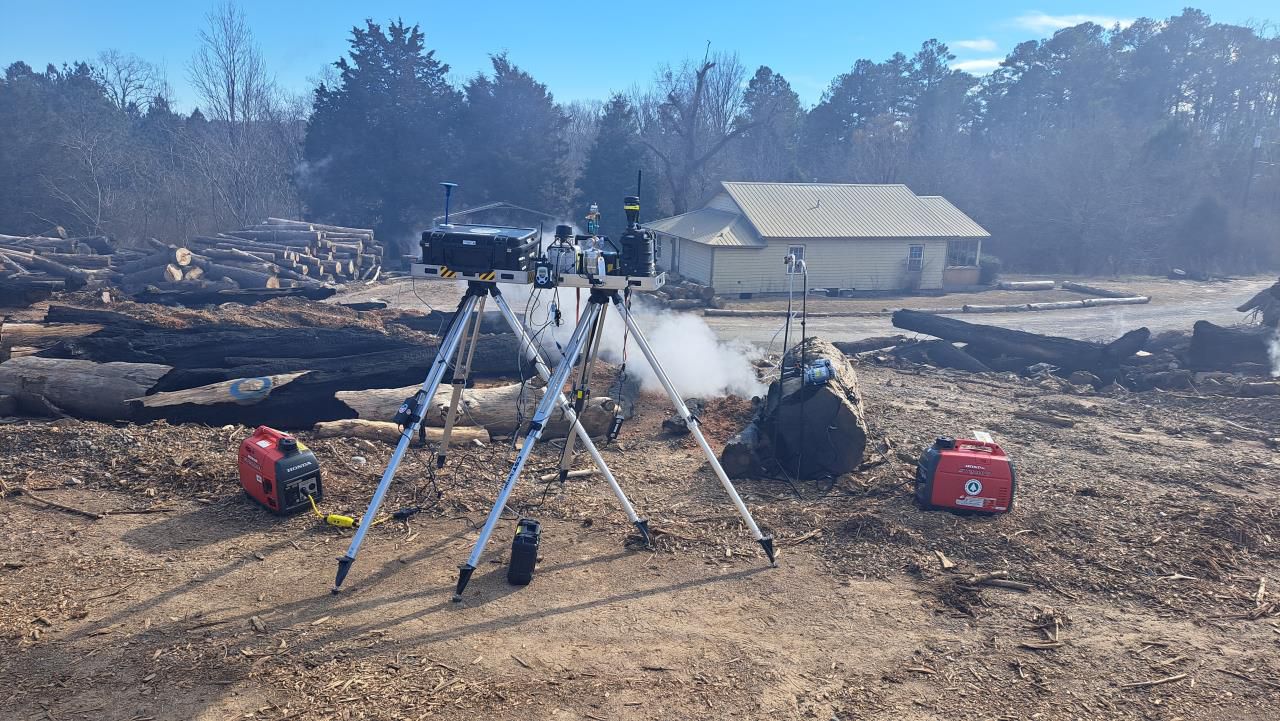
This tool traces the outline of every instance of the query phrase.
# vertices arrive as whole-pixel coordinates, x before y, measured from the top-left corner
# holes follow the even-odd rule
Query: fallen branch
[[[1187,677],[1188,673],[1182,673],[1159,679],[1123,684],[1120,686],[1127,689],[1151,687],[1174,682],[1181,680]]]
[[[354,419],[345,419],[334,421],[324,421],[316,424],[313,430],[316,438],[358,438],[394,443],[398,443],[403,432],[395,423],[384,421],[374,421]],[[487,430],[471,426],[455,426],[452,430],[450,438],[451,444],[456,445],[478,441],[486,444],[490,442],[490,436]],[[443,440],[443,428],[425,428],[427,442],[437,444]],[[418,434],[414,434],[415,442]]]
[[[81,508],[60,503],[35,495],[31,490],[23,488],[18,488],[13,490],[13,495],[23,495],[37,502],[56,509],[90,518],[96,520],[104,518],[104,515]]]
[[[1063,642],[1057,641],[1036,641],[1032,642],[1022,642],[1018,645],[1022,648],[1030,650],[1050,650],[1059,648],[1065,645]]]
[[[566,475],[566,479],[570,479],[588,477],[594,475],[597,471],[595,468],[589,469],[569,471]],[[539,476],[539,481],[545,483],[553,482],[560,478],[559,472]]]
[[[1022,419],[1031,420],[1051,425],[1062,428],[1072,428],[1077,422],[1073,419],[1050,414],[1033,411],[1018,410],[1013,413],[1014,417]]]
[[[992,579],[985,582],[983,585],[1006,588],[1023,592],[1029,592],[1034,589],[1030,584],[1004,579]]]

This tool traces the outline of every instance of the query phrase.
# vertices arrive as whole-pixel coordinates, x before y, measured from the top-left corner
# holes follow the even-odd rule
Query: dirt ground
[[[605,455],[635,504],[659,533],[656,549],[636,548],[618,504],[599,479],[547,485],[531,480],[557,463],[554,443],[538,451],[462,604],[449,602],[456,575],[514,452],[504,446],[458,449],[442,472],[433,473],[427,451],[411,451],[384,508],[428,504],[413,520],[375,525],[340,596],[330,594],[336,562],[351,535],[306,515],[275,519],[244,499],[234,478],[235,450],[248,428],[121,426],[72,421],[14,423],[0,427],[0,479],[56,502],[109,514],[95,521],[18,496],[0,498],[0,717],[7,719],[714,719],[1272,719],[1280,696],[1280,486],[1280,457],[1263,442],[1280,434],[1280,401],[1166,394],[1069,396],[1029,381],[863,366],[858,368],[877,449],[863,470],[826,487],[764,478],[738,484],[759,522],[780,539],[779,567],[770,569],[690,440],[662,434],[665,403],[650,398]],[[937,434],[989,429],[1016,460],[1021,479],[1014,513],[993,519],[921,512],[910,503],[911,460]],[[363,441],[311,441],[326,470],[324,511],[360,514],[391,449]],[[530,587],[507,586],[504,563],[516,513],[544,521],[541,563]],[[751,412],[747,400],[719,400],[704,415],[717,449]],[[1078,425],[1066,430],[1014,417],[1016,409],[1046,407],[1073,416]],[[965,585],[967,575],[1002,570],[1031,591]],[[956,565],[943,572],[936,550]]]

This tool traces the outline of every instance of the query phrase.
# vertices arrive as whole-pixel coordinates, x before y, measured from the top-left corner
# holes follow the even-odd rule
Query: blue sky
[[[979,74],[989,70],[1019,41],[1048,36],[1056,29],[1085,20],[1109,23],[1142,16],[1162,18],[1178,13],[1189,0],[1129,0],[934,2],[897,3],[814,0],[807,2],[633,0],[629,2],[444,2],[437,0],[275,0],[241,0],[276,82],[289,91],[305,92],[323,67],[345,53],[350,28],[367,17],[383,22],[398,17],[423,26],[429,44],[460,81],[487,67],[487,55],[504,49],[562,100],[601,98],[650,79],[658,63],[700,55],[709,40],[714,49],[736,50],[750,70],[765,63],[788,78],[806,103],[815,103],[832,78],[863,57],[880,60],[897,51],[909,53],[933,36],[951,45],[959,66]],[[0,0],[0,67],[21,59],[37,68],[90,57],[107,48],[133,53],[164,67],[180,108],[188,111],[197,102],[186,81],[186,69],[211,0]],[[1270,20],[1280,22],[1280,6],[1273,0],[1217,0],[1197,5],[1219,21],[1235,23]]]

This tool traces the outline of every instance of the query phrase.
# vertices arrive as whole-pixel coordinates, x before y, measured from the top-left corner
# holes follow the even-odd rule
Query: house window
[[[978,265],[979,240],[975,239],[956,239],[948,241],[947,254],[947,267],[973,267]]]
[[[805,246],[801,245],[792,245],[788,247],[788,255],[794,256],[796,263],[788,268],[788,273],[800,273],[800,262],[805,260]]]
[[[907,266],[907,272],[922,272],[923,268],[924,245],[910,245]]]

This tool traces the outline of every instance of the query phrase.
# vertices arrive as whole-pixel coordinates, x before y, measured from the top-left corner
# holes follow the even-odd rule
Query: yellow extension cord
[[[340,528],[353,528],[358,525],[357,521],[353,517],[337,514],[323,514],[319,509],[312,495],[307,495],[313,509],[315,515],[329,525]],[[373,521],[370,527],[378,525],[388,520],[389,516],[384,516]]]

